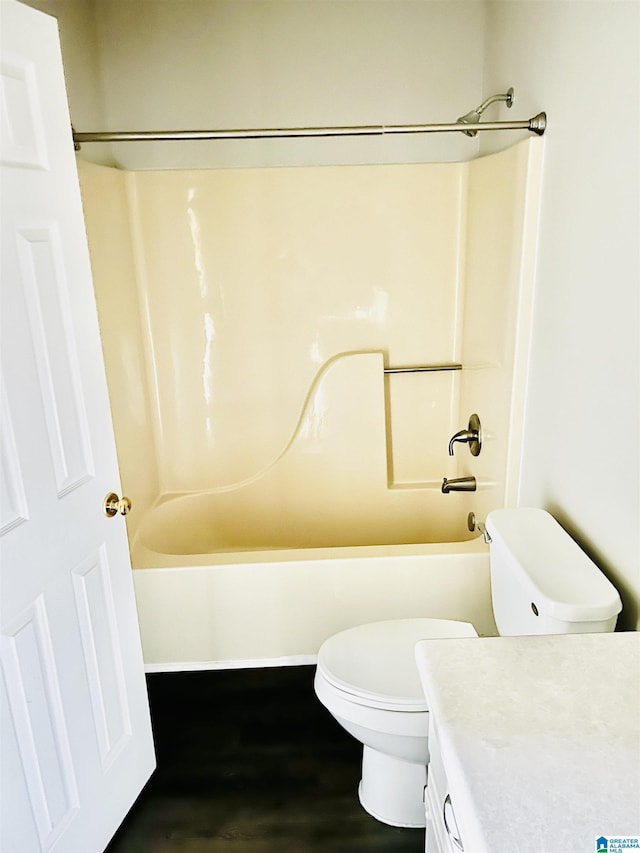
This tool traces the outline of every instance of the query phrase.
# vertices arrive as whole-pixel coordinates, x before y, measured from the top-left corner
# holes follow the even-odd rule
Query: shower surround
[[[146,661],[151,669],[295,662],[312,657],[323,639],[341,628],[376,617],[435,616],[473,621],[479,630],[491,631],[486,549],[465,524],[469,510],[482,520],[490,509],[516,501],[542,146],[542,140],[528,139],[501,153],[466,163],[128,173],[80,162],[80,172],[123,487],[135,506],[128,523]],[[484,433],[483,452],[475,459],[462,444],[448,457],[448,441],[474,411],[480,415]],[[476,476],[475,493],[441,495],[444,477]],[[394,367],[462,364],[462,369],[420,373],[384,373]]]

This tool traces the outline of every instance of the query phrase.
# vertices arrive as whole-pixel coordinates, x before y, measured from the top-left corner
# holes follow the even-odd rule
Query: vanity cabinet
[[[598,842],[610,836],[630,842],[615,849],[631,849],[640,833],[640,632],[420,640],[416,648],[416,660],[429,711],[429,762],[425,795],[427,853],[538,853],[552,851],[574,853],[595,850]]]
[[[430,713],[429,734],[430,759],[425,797],[426,818],[425,853],[459,853],[464,850],[458,819],[456,815],[438,740],[434,717]]]

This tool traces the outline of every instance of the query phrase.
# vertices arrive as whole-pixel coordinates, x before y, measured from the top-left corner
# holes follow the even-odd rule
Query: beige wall
[[[71,113],[77,130],[191,129],[411,123],[452,121],[482,100],[482,77],[484,3],[468,0],[250,0],[74,0],[87,9],[86,32],[97,33],[99,49],[92,60],[98,64],[103,116],[88,115],[71,97]],[[459,134],[362,138],[192,143],[141,143],[113,146],[116,161],[129,168],[212,167],[383,162],[416,162],[466,159],[477,152],[477,141]],[[64,47],[69,44],[68,73],[75,87],[84,85],[83,69],[71,52],[83,42],[86,33],[66,17],[65,0],[46,0],[49,9],[60,16]],[[93,157],[94,145],[86,145],[82,157]]]
[[[476,475],[479,485],[473,509],[480,521],[498,505],[517,506],[524,411],[524,390],[527,374],[538,219],[540,177],[545,139],[530,138],[504,151],[472,161],[467,167],[466,232],[464,256],[464,297],[462,314],[461,359],[465,367],[462,376],[459,423],[463,426],[474,411],[481,417],[484,447],[476,459],[459,446],[457,452],[463,473]]]
[[[639,51],[640,5],[636,2],[556,2],[492,2],[488,4],[485,91],[490,91],[507,73],[525,113],[548,110],[549,126],[546,142],[530,377],[525,425],[525,445],[520,502],[549,509],[603,568],[620,591],[625,607],[619,623],[624,627],[640,626],[637,606],[640,599],[640,419],[639,295],[640,291],[639,217],[640,85]]]
[[[152,371],[145,362],[144,340],[134,247],[135,232],[132,227],[127,192],[127,175],[122,171],[79,160],[79,174],[102,342],[115,435],[122,488],[135,505],[136,511],[127,516],[127,530],[132,541],[141,518],[158,496],[159,488],[151,402]]]
[[[294,527],[303,538],[315,518],[323,520],[328,545],[342,523],[363,543],[374,535],[387,542],[443,541],[467,537],[466,516],[472,508],[480,518],[515,496],[516,480],[508,481],[510,451],[517,457],[522,398],[511,394],[524,383],[516,367],[526,361],[541,140],[532,139],[502,153],[461,164],[132,172],[82,163],[81,179],[124,489],[143,511],[156,496],[202,491],[225,505],[207,513],[220,527],[229,514],[242,529],[248,515],[257,532],[269,506],[271,529]],[[482,417],[485,441],[478,460],[461,444],[453,458],[446,454],[450,436],[465,425],[473,409]],[[441,478],[464,475],[477,477],[478,491],[472,495],[440,494]],[[383,375],[383,368],[461,362],[463,371]],[[203,531],[188,533],[195,543]]]
[[[306,453],[318,454],[335,406],[324,385],[316,385],[335,356],[378,351],[388,366],[451,362],[457,360],[460,293],[459,258],[463,168],[456,164],[433,165],[147,172],[130,173],[144,332],[154,365],[155,423],[162,492],[227,487],[253,476],[273,463],[296,433],[306,435]],[[451,408],[451,376],[416,375],[389,379],[387,385],[391,482],[420,483],[450,474],[446,446],[455,415]],[[364,396],[365,377],[354,388],[373,425],[385,422],[385,401]],[[366,434],[354,451],[367,459]],[[344,360],[332,370],[351,369]],[[381,358],[377,378],[383,382]]]
[[[31,0],[30,4],[59,15],[73,121],[77,127],[153,124],[274,124],[408,121],[455,117],[491,93],[513,84],[517,103],[511,111],[493,106],[491,115],[509,118],[548,111],[531,377],[529,384],[521,502],[548,507],[610,575],[624,599],[623,626],[637,625],[640,584],[639,498],[638,263],[638,2],[519,0],[504,2],[300,2],[296,3],[163,0]],[[373,140],[279,143],[268,150],[252,142],[216,150],[216,162],[228,165],[317,162],[464,158],[477,150],[477,141],[442,136],[398,141]],[[170,157],[184,163],[183,151],[169,152],[167,145],[144,155],[124,152],[155,165]],[[514,136],[483,134],[483,152],[512,143]],[[86,145],[82,157],[95,156],[96,148]],[[211,52],[204,34],[218,46]]]

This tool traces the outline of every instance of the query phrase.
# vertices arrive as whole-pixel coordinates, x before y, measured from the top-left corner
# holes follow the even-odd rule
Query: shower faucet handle
[[[482,434],[480,421],[478,415],[474,413],[470,417],[467,429],[458,431],[451,439],[449,443],[449,455],[454,456],[454,445],[456,442],[467,443],[472,456],[479,456],[482,446]]]

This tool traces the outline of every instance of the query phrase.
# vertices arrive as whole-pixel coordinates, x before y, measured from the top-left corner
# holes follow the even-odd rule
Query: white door
[[[5,853],[86,853],[103,850],[153,770],[155,762],[124,517],[107,518],[103,512],[104,496],[120,487],[56,25],[55,20],[11,0],[0,0],[1,40],[1,270],[0,573],[1,691],[1,798],[0,849]]]

